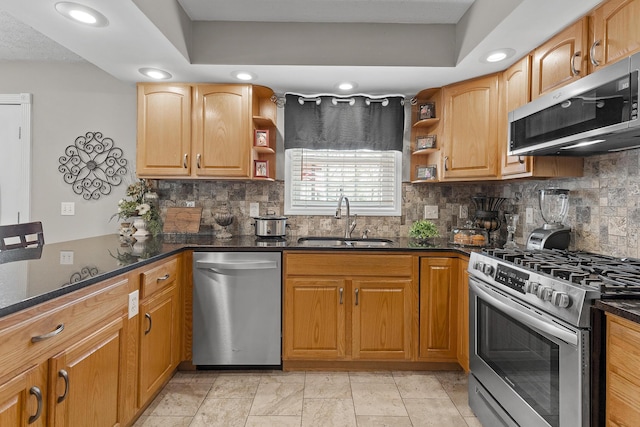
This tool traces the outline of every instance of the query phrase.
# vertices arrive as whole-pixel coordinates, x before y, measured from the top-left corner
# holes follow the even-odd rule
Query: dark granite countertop
[[[318,250],[320,251],[338,250],[345,251],[399,251],[416,250],[429,252],[436,251],[452,251],[466,256],[475,248],[468,248],[451,245],[444,239],[437,239],[431,244],[421,244],[409,238],[392,238],[394,244],[390,246],[371,248],[360,248],[312,247],[298,245],[297,239],[279,240],[259,240],[254,236],[237,236],[227,240],[216,239],[212,234],[168,234],[137,242],[128,240],[115,234],[44,245],[38,259],[32,259],[9,262],[2,262],[2,258],[7,259],[8,251],[3,252],[4,257],[0,257],[0,317],[10,314],[153,262],[186,249],[201,250],[245,251]]]
[[[597,300],[594,307],[632,321],[640,324],[640,300],[633,300]]]

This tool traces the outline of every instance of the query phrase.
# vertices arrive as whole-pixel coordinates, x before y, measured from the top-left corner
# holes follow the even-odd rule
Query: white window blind
[[[361,215],[384,216],[399,216],[401,212],[400,194],[401,188],[401,153],[397,151],[341,150],[315,150],[297,148],[286,150],[285,205],[285,214],[318,215],[334,215],[341,192],[350,200],[351,212]]]

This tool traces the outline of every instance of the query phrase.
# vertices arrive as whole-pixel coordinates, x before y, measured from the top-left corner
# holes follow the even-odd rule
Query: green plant
[[[440,236],[436,225],[432,221],[426,220],[419,220],[413,223],[409,231],[409,236],[414,238],[421,239],[426,239]]]

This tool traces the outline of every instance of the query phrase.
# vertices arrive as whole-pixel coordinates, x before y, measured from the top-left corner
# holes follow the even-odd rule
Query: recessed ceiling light
[[[55,4],[55,7],[58,12],[69,19],[84,24],[95,27],[102,27],[106,26],[110,23],[107,18],[99,12],[89,7],[79,4],[71,2],[60,2]]]
[[[249,81],[254,80],[258,77],[253,73],[245,71],[234,71],[231,75],[237,79],[244,81]]]
[[[483,56],[481,60],[482,62],[486,62],[491,63],[502,61],[514,55],[515,54],[515,50],[508,48],[501,48],[503,49],[498,49],[490,52]]]
[[[154,68],[140,68],[138,71],[142,74],[153,79],[158,80],[164,80],[169,79],[173,76],[171,74],[163,70],[158,69]]]
[[[357,83],[351,82],[342,82],[336,85],[337,89],[344,91],[348,91],[354,89],[358,86]]]

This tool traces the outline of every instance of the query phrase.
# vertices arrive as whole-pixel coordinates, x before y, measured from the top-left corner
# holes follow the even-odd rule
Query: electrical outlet
[[[459,212],[459,217],[460,219],[464,219],[468,218],[468,206],[464,205],[460,205]]]
[[[250,216],[253,217],[258,217],[259,215],[259,203],[250,203]]]
[[[140,291],[136,290],[132,292],[131,292],[128,297],[128,318],[130,319],[138,314],[139,310],[139,292]]]
[[[73,264],[74,256],[74,252],[72,251],[60,251],[60,264],[63,265],[69,265]]]
[[[425,205],[424,208],[424,219],[437,219],[438,217],[438,206],[436,205]]]
[[[526,223],[529,224],[533,224],[533,208],[526,208]]]
[[[66,216],[71,216],[75,215],[75,203],[73,202],[61,202],[61,215]]]
[[[185,206],[188,207],[195,207],[195,201],[186,201]]]

